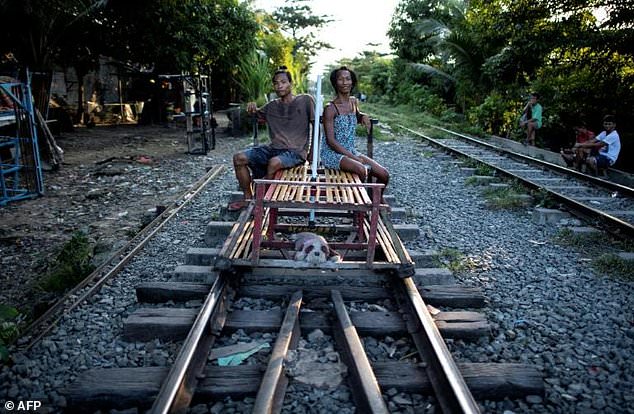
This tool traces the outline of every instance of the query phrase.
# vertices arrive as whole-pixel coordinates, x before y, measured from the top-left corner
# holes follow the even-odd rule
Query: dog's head
[[[323,237],[313,233],[301,233],[297,235],[295,243],[295,260],[302,261],[312,264],[321,264],[328,261],[335,262],[341,261],[340,255],[335,251],[330,248],[327,242]]]

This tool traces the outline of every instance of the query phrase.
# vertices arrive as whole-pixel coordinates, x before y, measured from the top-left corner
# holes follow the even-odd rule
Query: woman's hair
[[[272,78],[272,82],[276,81],[275,80],[275,77],[280,74],[285,74],[287,77],[288,81],[292,83],[292,76],[287,67],[285,66],[279,66],[277,70],[275,72]]]
[[[349,72],[351,77],[352,83],[351,93],[357,85],[357,78],[355,72],[345,66],[341,66],[341,67],[332,71],[330,75],[330,81],[336,92],[337,90],[337,77],[339,72],[344,70]]]
[[[608,114],[603,117],[603,122],[609,122],[616,123],[616,117],[614,115]]]

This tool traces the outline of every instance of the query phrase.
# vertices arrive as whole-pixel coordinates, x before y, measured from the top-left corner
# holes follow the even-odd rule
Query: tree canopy
[[[399,58],[393,65],[401,69],[400,76],[412,81],[408,85],[394,86],[408,97],[415,90],[425,90],[443,98],[448,107],[455,105],[472,121],[489,132],[505,135],[517,125],[517,113],[529,90],[541,92],[546,123],[542,135],[544,143],[553,147],[561,144],[559,137],[575,123],[585,122],[592,126],[600,125],[599,120],[606,113],[615,113],[621,127],[632,129],[634,116],[634,60],[632,48],[634,44],[634,0],[454,0],[446,1],[424,0],[401,0],[393,16],[389,32],[391,44]]]

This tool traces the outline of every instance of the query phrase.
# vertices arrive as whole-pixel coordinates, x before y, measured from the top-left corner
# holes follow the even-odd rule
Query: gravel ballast
[[[488,301],[485,313],[493,328],[491,336],[472,344],[458,340],[447,342],[457,362],[513,362],[534,364],[544,375],[546,396],[532,396],[522,399],[483,403],[483,413],[634,413],[634,365],[631,360],[634,347],[634,317],[632,313],[633,283],[620,281],[595,273],[582,253],[554,242],[558,228],[535,225],[531,219],[532,208],[511,211],[488,209],[479,187],[467,185],[458,165],[440,153],[412,138],[399,137],[398,141],[375,142],[375,158],[391,171],[389,191],[408,212],[404,222],[418,225],[421,231],[419,239],[406,243],[409,249],[452,249],[463,254],[465,266],[455,275],[459,284],[482,287]],[[221,217],[229,192],[237,189],[231,163],[231,154],[238,144],[247,145],[248,139],[244,138],[211,152],[209,163],[227,165],[224,173],[178,214],[115,279],[111,281],[96,295],[66,316],[53,332],[27,352],[11,351],[11,364],[0,369],[0,401],[39,400],[48,412],[62,412],[67,404],[62,392],[84,370],[101,367],[166,366],[172,362],[177,345],[156,340],[148,343],[126,343],[119,339],[124,319],[140,306],[136,302],[134,287],[141,282],[167,280],[175,265],[183,264],[187,248],[204,246],[203,237],[206,223],[213,217]],[[245,405],[224,402],[196,408],[196,412],[239,412]],[[193,183],[192,171],[174,168],[174,178]],[[390,405],[400,412],[413,412],[404,405]],[[331,409],[337,400],[330,398],[327,404]],[[341,403],[348,410],[349,402]]]

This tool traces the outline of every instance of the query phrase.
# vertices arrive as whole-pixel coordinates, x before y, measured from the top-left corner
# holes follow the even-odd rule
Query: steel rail
[[[424,124],[430,127],[452,134],[466,140],[470,141],[494,151],[535,164],[537,164],[567,175],[570,175],[582,180],[588,181],[601,187],[607,188],[614,191],[618,191],[623,194],[634,198],[634,188],[630,187],[580,172],[575,169],[569,168],[543,160],[532,157],[503,148],[497,146],[473,137],[430,124]]]
[[[57,315],[57,317],[25,344],[21,349],[28,350],[53,328],[62,318],[66,314],[75,308],[87,298],[93,294],[107,281],[122,270],[127,263],[148,243],[150,239],[201,191],[224,170],[224,166],[218,166],[210,170],[176,201],[143,229],[131,240],[77,285],[70,290],[58,301],[25,329],[21,336],[26,337],[33,334]],[[114,259],[126,255],[114,265]],[[113,266],[110,270],[106,271],[109,266]]]
[[[267,367],[257,393],[252,411],[255,414],[265,414],[278,413],[281,411],[288,382],[288,378],[286,375],[285,362],[290,349],[295,349],[301,335],[301,331],[299,322],[300,312],[303,296],[302,290],[298,290],[291,297],[274,346],[270,356]]]
[[[227,283],[224,277],[218,276],[215,281],[175,360],[166,378],[163,382],[156,399],[150,411],[153,414],[164,414],[184,411],[190,405],[196,382],[196,377],[201,372],[213,342],[213,334],[211,326],[212,316],[218,311],[227,287]]]
[[[513,173],[486,161],[480,160],[477,161],[488,166],[505,175],[513,178],[534,189],[542,189],[548,192],[548,194],[568,207],[575,213],[586,218],[595,218],[601,220],[606,227],[605,229],[618,236],[625,235],[630,236],[634,236],[634,225],[600,210],[588,206],[576,200],[521,176]],[[474,156],[445,144],[438,140],[403,126],[399,125],[399,127],[407,131],[423,138],[449,151],[471,159],[475,158]],[[522,158],[532,163],[537,162],[540,164],[561,168],[568,175],[572,170],[536,159],[520,154],[508,152]],[[616,188],[630,189],[628,187],[613,183],[609,183]],[[496,151],[505,151],[495,147],[494,147]],[[608,183],[610,182],[598,179],[603,182]],[[586,175],[576,172],[584,176]]]
[[[426,371],[433,387],[437,399],[444,413],[458,413],[473,414],[480,413],[479,406],[468,388],[464,379],[449,351],[412,278],[400,279],[398,284],[410,314],[414,317],[406,321],[413,339],[421,357],[426,364]]]

